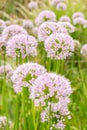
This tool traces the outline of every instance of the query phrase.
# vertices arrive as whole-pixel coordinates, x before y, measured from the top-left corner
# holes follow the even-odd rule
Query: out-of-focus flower
[[[75,27],[69,22],[57,22],[64,27],[64,29],[65,27],[68,33],[73,33],[75,31]]]
[[[47,21],[56,21],[56,17],[55,13],[49,10],[45,10],[41,12],[40,12],[35,21],[36,25],[38,26]]]
[[[37,9],[38,7],[38,3],[36,1],[32,1],[28,3],[28,8],[32,10],[33,9]]]
[[[66,4],[62,2],[61,2],[57,4],[56,9],[59,10],[66,10],[67,8]]]
[[[61,23],[53,22],[45,22],[42,24],[41,25],[38,30],[38,35],[39,41],[45,41],[51,34],[56,33],[67,33],[67,30],[63,27],[64,26],[59,24]]]
[[[11,66],[9,65],[4,65],[6,66],[3,65],[1,66],[0,67],[0,78],[3,79],[4,79],[6,75],[6,79],[9,80],[10,80],[11,75],[12,77],[13,71],[13,70]]]
[[[4,21],[0,19],[0,35],[5,28],[6,28],[6,24],[5,21]]]
[[[45,44],[45,49],[47,53],[47,56],[51,58],[58,59],[65,59],[70,56],[71,56],[73,51],[74,51],[74,42],[72,38],[73,37],[71,37],[67,34],[62,33],[58,34],[60,33],[55,33],[53,34],[49,37],[46,39]]]
[[[51,4],[55,6],[60,3],[66,1],[64,0],[52,0]]]
[[[4,116],[0,116],[0,129],[2,130],[6,130],[6,129],[7,124],[10,130],[12,127],[12,122],[11,121],[7,121],[7,118]]]
[[[20,57],[21,54],[22,58],[25,58],[27,56],[33,56],[33,57],[37,55],[37,40],[35,39],[36,38],[30,35],[23,34],[19,34],[14,36],[9,40],[8,40],[6,49],[7,51],[7,55],[12,57],[15,58],[16,58],[16,56]]]
[[[28,87],[30,91],[30,87],[32,86],[32,83],[34,83],[35,79],[39,76],[45,73],[46,71],[46,70],[43,66],[36,63],[29,62],[31,63],[27,63],[23,64],[16,68],[17,69],[13,72],[13,76],[11,78],[14,86],[14,90],[16,93],[21,92],[23,87]]]
[[[84,26],[85,26],[85,19],[81,17],[77,17],[79,18],[75,18],[73,21],[74,26],[75,25],[80,24]]]
[[[66,125],[63,124],[64,122],[64,118],[70,115],[70,113],[68,109],[68,105],[70,101],[69,96],[71,95],[72,91],[71,86],[69,80],[62,76],[58,75],[54,73],[46,73],[42,75],[37,78],[31,89],[31,95],[30,97],[34,100],[35,106],[40,107],[38,106],[42,106],[43,108],[41,114],[41,118],[42,122],[48,122],[48,120],[53,121],[51,125],[53,125],[49,127],[55,128],[59,128],[59,126],[60,126],[60,130],[61,129]],[[59,122],[62,121],[61,123]],[[62,125],[58,125],[60,124]],[[53,120],[54,119],[56,120]]]
[[[6,41],[13,36],[17,34],[27,34],[26,30],[21,27],[21,26],[14,24],[15,25],[11,25],[7,27],[3,30],[2,35],[5,39]]]
[[[32,29],[34,26],[32,21],[28,20],[24,20],[22,24],[22,27],[26,29],[27,30],[28,29]]]
[[[87,44],[84,44],[81,49],[81,53],[83,57],[87,57]]]
[[[74,14],[73,12],[72,19],[74,20],[76,18],[84,18],[84,14],[81,12],[75,12]]]
[[[69,22],[69,24],[71,20],[70,19],[68,16],[62,16],[59,21],[62,22]]]

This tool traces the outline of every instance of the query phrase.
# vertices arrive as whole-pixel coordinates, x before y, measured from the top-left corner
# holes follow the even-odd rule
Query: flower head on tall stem
[[[31,63],[27,63],[23,64],[16,68],[16,69],[13,73],[12,77],[11,77],[14,87],[13,87],[15,92],[17,92],[15,93],[21,92],[23,87],[28,87],[30,90],[30,88],[32,85],[33,82],[34,84],[34,80],[39,76],[45,73],[46,71],[46,70],[43,66],[36,63],[29,62]]]
[[[23,34],[19,34],[14,36],[9,40],[8,40],[6,49],[7,55],[11,57],[16,58],[16,56],[20,57],[20,53],[23,59],[24,58],[27,56],[33,56],[33,57],[37,55],[37,40],[35,39],[36,38],[30,35]]]
[[[11,25],[7,27],[3,30],[2,35],[5,39],[7,41],[13,36],[17,34],[27,34],[26,30],[24,29],[20,26],[16,24],[12,24],[14,25]]]
[[[38,35],[39,41],[45,41],[51,34],[56,33],[67,33],[67,31],[63,26],[62,24],[55,22],[45,22],[42,24],[41,25],[38,30]]]
[[[53,59],[53,58],[56,59],[65,59],[70,56],[71,56],[73,51],[74,51],[74,41],[71,36],[67,35],[69,34],[59,33],[61,34],[57,33],[52,34],[50,37],[49,37],[46,39],[45,44],[45,49],[47,53],[47,56]]]
[[[52,122],[51,126],[49,127],[58,128],[59,128],[59,125],[61,129],[65,126],[64,123],[64,118],[69,116],[70,114],[69,110],[68,109],[68,105],[70,102],[69,96],[71,95],[72,91],[72,90],[69,80],[62,76],[58,75],[54,73],[46,73],[38,77],[35,81],[35,82],[32,87],[31,92],[31,96],[30,96],[34,101],[34,103],[36,107],[41,106],[43,107],[43,111],[41,113],[41,121],[44,122],[48,122],[50,118],[50,122]]]
[[[41,12],[40,12],[35,21],[36,25],[38,26],[47,21],[56,21],[56,17],[55,13],[49,10],[45,10]]]

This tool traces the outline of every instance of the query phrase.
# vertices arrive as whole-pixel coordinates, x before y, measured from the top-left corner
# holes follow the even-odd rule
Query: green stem
[[[20,106],[19,108],[20,104],[19,105],[20,101],[20,95],[16,95],[16,99],[15,103],[16,101],[15,112],[15,117],[14,130],[19,130],[19,112]]]

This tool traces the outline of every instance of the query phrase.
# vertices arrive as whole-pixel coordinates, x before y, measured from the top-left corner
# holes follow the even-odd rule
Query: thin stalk
[[[20,101],[20,95],[16,95],[16,99],[15,104],[16,104],[15,109],[15,117],[14,126],[14,130],[19,130],[19,115],[20,103],[19,105]]]

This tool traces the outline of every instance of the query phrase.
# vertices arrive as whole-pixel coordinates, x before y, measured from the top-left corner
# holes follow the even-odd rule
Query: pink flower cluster
[[[41,12],[40,12],[35,21],[36,25],[38,26],[47,21],[56,21],[56,17],[55,13],[49,10],[45,10]]]
[[[42,122],[46,122],[50,121],[48,120],[53,121],[50,127],[59,129],[57,128],[63,129],[65,125],[62,123],[64,123],[64,119],[65,117],[69,117],[70,113],[68,109],[68,105],[70,101],[69,96],[71,95],[72,91],[71,86],[69,80],[62,76],[58,75],[54,73],[46,73],[38,77],[35,81],[35,82],[32,87],[31,92],[31,98],[33,98],[34,102],[34,103],[36,107],[41,106],[43,107],[43,112],[42,110],[41,116]],[[53,120],[54,119],[56,120]]]
[[[22,27],[25,29],[32,29],[34,26],[32,21],[28,20],[23,20]]]
[[[28,3],[28,8],[32,10],[33,9],[37,9],[38,7],[38,3],[36,1],[32,1]]]
[[[10,120],[9,122],[6,116],[0,116],[0,129],[2,130],[6,130],[7,122],[8,124],[9,129],[13,128],[12,127],[12,122]]]
[[[1,66],[0,67],[0,78],[4,78],[5,74],[6,75],[6,79],[9,80],[10,80],[11,77],[13,73],[13,70],[11,66],[9,65],[4,65],[6,66],[3,65]]]
[[[81,12],[75,12],[72,17],[74,25],[80,24],[83,25],[84,28],[87,27],[87,21],[84,17],[84,14]]]
[[[81,53],[83,57],[87,57],[87,44],[84,44],[81,49]]]
[[[64,16],[60,17],[60,22],[69,22],[69,24],[71,20],[70,19],[68,16]]]
[[[75,31],[75,27],[69,22],[57,22],[64,27],[67,31],[69,33],[73,33]]]
[[[12,38],[8,40],[6,49],[7,55],[11,57],[16,58],[16,56],[20,57],[21,54],[22,58],[25,58],[27,56],[33,56],[33,57],[37,55],[37,41],[33,36],[24,34],[19,34],[12,37]]]
[[[56,59],[65,59],[70,56],[71,56],[73,51],[74,51],[74,41],[68,34],[60,33],[61,34],[57,33],[52,34],[50,37],[49,36],[45,42],[45,49],[47,53],[48,57]]]
[[[57,4],[56,9],[59,10],[66,10],[67,8],[66,4],[62,2],[61,2]]]
[[[6,25],[5,20],[4,22],[1,18],[0,21],[0,34],[2,34],[2,32],[6,27]]]
[[[13,83],[15,93],[16,92],[17,93],[22,91],[22,87],[28,87],[30,90],[30,88],[32,85],[33,82],[34,84],[35,79],[39,76],[45,73],[46,71],[46,70],[43,66],[36,63],[35,63],[29,62],[31,63],[27,63],[23,64],[16,68],[16,70],[14,71],[12,76],[11,79]]]
[[[67,33],[67,31],[63,26],[56,22],[45,22],[42,24],[41,25],[38,30],[38,37],[39,41],[45,41],[51,34],[56,33]]]
[[[5,39],[5,41],[7,41],[13,36],[17,34],[27,34],[26,30],[24,29],[20,26],[16,24],[12,24],[14,25],[11,25],[7,27],[3,30],[2,35]]]

